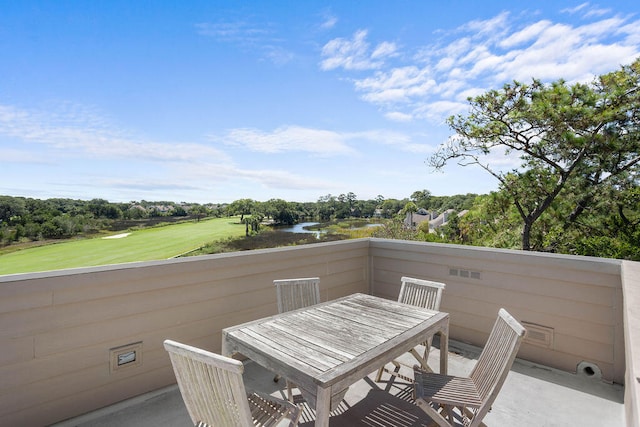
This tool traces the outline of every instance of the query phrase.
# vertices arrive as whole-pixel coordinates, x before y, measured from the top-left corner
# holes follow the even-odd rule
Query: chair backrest
[[[164,347],[169,353],[179,388],[194,426],[201,422],[211,426],[233,427],[254,425],[242,376],[243,370],[242,362],[197,348],[169,340],[164,340]]]
[[[482,418],[490,408],[505,380],[513,363],[526,332],[525,328],[504,309],[500,309],[498,315],[486,344],[481,353],[476,364],[471,372],[470,377],[475,383],[483,402],[478,409],[474,418]]]
[[[398,299],[398,302],[435,310],[439,310],[443,292],[446,285],[443,283],[408,277],[401,277],[401,287]]]
[[[320,280],[317,276],[310,278],[282,279],[273,282],[276,287],[277,294],[278,312],[281,313],[297,309],[306,307],[320,303],[320,297],[319,284]]]

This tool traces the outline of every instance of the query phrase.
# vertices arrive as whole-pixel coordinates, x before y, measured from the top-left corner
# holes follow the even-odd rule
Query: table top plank
[[[296,359],[301,364],[306,364],[312,366],[319,371],[325,371],[352,358],[354,356],[346,356],[333,351],[329,351],[320,345],[307,341],[302,341],[293,336],[278,330],[256,326],[251,331],[248,335],[261,334],[261,339],[272,340],[278,347],[278,351],[292,359]]]
[[[385,316],[396,319],[405,319],[408,317],[414,318],[419,320],[423,318],[425,309],[433,313],[437,313],[438,311],[423,308],[413,305],[401,303],[394,300],[390,300],[379,298],[374,299],[357,297],[344,301],[344,304],[356,304],[362,307],[369,307],[373,309],[386,311]]]
[[[305,316],[294,316],[287,318],[291,333],[296,335],[298,340],[305,340],[316,344],[340,354],[344,354],[353,357],[362,352],[368,350],[371,346],[371,340],[378,342],[382,341],[379,336],[375,336],[370,328],[365,329],[351,322],[338,319],[333,319],[321,313],[315,311],[307,313]],[[268,326],[275,327],[282,324],[279,322],[270,322]],[[300,331],[305,333],[301,336]]]
[[[420,320],[391,316],[385,311],[370,306],[368,311],[363,311],[362,305],[355,305],[343,304],[338,306],[324,307],[318,309],[332,314],[338,318],[347,319],[351,325],[361,323],[372,330],[378,331],[378,334],[383,334],[387,338],[394,336],[410,327],[415,326]]]

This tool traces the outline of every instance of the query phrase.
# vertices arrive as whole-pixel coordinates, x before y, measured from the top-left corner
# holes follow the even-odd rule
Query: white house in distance
[[[456,211],[450,208],[438,216],[437,212],[429,212],[423,208],[422,208],[415,212],[411,213],[407,212],[404,222],[405,227],[417,228],[422,222],[427,221],[429,222],[429,231],[434,232],[438,228],[446,224],[451,214]],[[467,213],[467,209],[459,212],[457,216],[460,217]]]

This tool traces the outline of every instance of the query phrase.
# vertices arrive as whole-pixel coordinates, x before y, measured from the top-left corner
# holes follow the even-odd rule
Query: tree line
[[[197,221],[203,218],[239,215],[244,223],[254,231],[258,231],[259,225],[265,222],[275,225],[292,225],[301,221],[311,220],[326,221],[349,218],[391,218],[403,209],[409,199],[386,199],[380,196],[372,200],[360,200],[353,192],[334,196],[329,194],[319,198],[317,202],[291,202],[280,199],[272,199],[264,202],[251,199],[239,199],[229,204],[205,204],[164,201],[134,201],[126,203],[113,203],[103,199],[82,200],[55,198],[43,200],[23,197],[0,196],[0,245],[5,246],[16,243],[54,239],[65,239],[107,230],[117,230],[171,221],[192,219]],[[465,208],[476,195],[431,197],[431,209]],[[425,194],[425,190],[414,194]]]
[[[136,225],[151,224],[189,216],[188,210],[191,210],[191,215],[200,215],[204,211],[203,207],[169,202],[148,202],[112,203],[104,199],[80,200],[61,198],[53,198],[44,200],[22,197],[0,196],[0,245],[4,246],[19,242],[69,238],[80,235],[88,235],[105,230],[114,230]]]

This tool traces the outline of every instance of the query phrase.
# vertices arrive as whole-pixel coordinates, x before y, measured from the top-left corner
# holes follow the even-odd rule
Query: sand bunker
[[[132,233],[123,233],[119,234],[110,236],[103,237],[103,239],[115,239],[122,238],[126,237]]]

